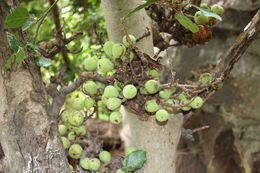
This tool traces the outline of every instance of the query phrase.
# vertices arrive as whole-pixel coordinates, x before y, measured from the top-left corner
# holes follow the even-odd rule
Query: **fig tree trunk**
[[[9,70],[5,68],[5,64],[11,55],[11,51],[8,44],[7,35],[7,31],[4,27],[4,19],[19,3],[15,0],[1,0],[0,5],[0,86],[0,147],[3,153],[0,159],[0,172],[9,173],[69,173],[66,156],[56,130],[56,122],[53,115],[48,115],[47,110],[48,104],[47,99],[47,95],[40,75],[39,68],[35,65],[34,58],[27,56],[26,60],[22,63],[14,63],[12,69]],[[19,31],[21,39],[27,35]]]
[[[123,139],[125,143],[126,147],[133,146],[148,152],[148,159],[144,167],[136,172],[141,173],[175,173],[176,148],[180,138],[182,123],[182,114],[172,115],[167,124],[160,126],[155,122],[155,118],[151,116],[148,121],[143,121],[139,120],[138,115],[135,115],[125,108],[122,108],[121,111],[124,115],[123,126],[121,133]],[[109,39],[115,42],[121,42],[124,32],[124,27],[129,34],[132,34],[138,37],[142,36],[147,30],[148,27],[151,32],[150,21],[144,10],[141,10],[126,20],[125,26],[123,26],[120,19],[140,4],[143,2],[140,0],[102,0],[102,7],[104,12]],[[149,36],[138,43],[139,49],[153,57],[153,47],[152,36]]]

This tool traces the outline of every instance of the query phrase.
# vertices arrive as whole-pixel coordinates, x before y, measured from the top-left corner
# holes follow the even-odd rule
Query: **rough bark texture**
[[[153,116],[147,122],[143,122],[138,119],[138,116],[122,108],[121,110],[124,115],[123,128],[121,133],[124,141],[126,145],[126,147],[131,146],[146,150],[148,153],[148,160],[144,167],[140,170],[136,171],[142,173],[149,173],[153,172],[160,173],[164,173],[169,172],[174,173],[175,171],[176,147],[179,141],[181,133],[182,119],[182,115],[172,115],[166,125],[161,126],[156,123]],[[106,1],[108,0],[103,0],[102,3],[106,21],[107,29],[108,29],[109,39],[116,42],[120,42],[124,34],[123,26],[120,23],[120,19],[139,4],[142,2],[138,0],[114,0]],[[144,10],[142,10],[135,14],[126,21],[126,28],[129,33],[139,37],[143,35],[147,31],[146,28],[150,28],[150,21],[146,14]],[[137,45],[143,51],[152,56],[153,54],[153,49],[152,36],[146,38]]]
[[[48,107],[47,96],[44,86],[42,82],[38,67],[36,67],[33,57],[28,56],[24,63],[14,64],[12,70],[7,70],[4,65],[11,54],[8,44],[6,31],[3,24],[5,17],[19,4],[14,0],[8,0],[6,1],[0,1],[0,71],[0,125],[1,129],[0,134],[0,149],[2,146],[3,156],[0,156],[0,172],[9,173],[41,173],[45,172],[54,173],[65,173],[69,172],[66,156],[56,130],[56,121],[53,116],[47,114],[47,105]],[[20,39],[27,35],[20,32]]]
[[[259,67],[259,56],[260,58],[259,45],[260,41],[258,37],[252,44],[240,61],[236,64],[231,76],[226,82],[221,90],[204,106],[202,110],[196,113],[191,121],[185,126],[188,128],[195,128],[205,125],[209,125],[211,129],[200,132],[196,137],[194,142],[182,141],[180,147],[182,151],[185,147],[185,152],[181,152],[180,157],[180,164],[178,168],[180,173],[220,173],[237,173],[256,173],[260,172],[260,157],[259,155],[260,151],[259,124],[260,120],[259,111],[260,92],[259,87],[260,84],[259,77],[260,72]],[[259,8],[259,1],[251,1],[246,7],[243,4],[250,1],[239,0],[241,1],[233,0],[228,1],[222,0],[218,3],[228,4],[237,4],[231,7],[228,5],[225,14],[223,18],[223,22],[214,27],[213,34],[213,39],[206,45],[194,47],[190,49],[183,47],[173,50],[174,66],[182,80],[191,76],[190,70],[196,71],[211,64],[215,64],[233,42],[235,38],[245,27],[255,13],[254,9]],[[181,69],[184,65],[187,69]]]

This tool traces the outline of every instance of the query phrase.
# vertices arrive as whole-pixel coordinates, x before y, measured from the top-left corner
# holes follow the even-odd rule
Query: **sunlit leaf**
[[[34,17],[31,17],[23,24],[22,29],[24,31],[30,28],[31,26],[35,21]]]
[[[222,18],[221,17],[210,10],[208,9],[201,8],[195,5],[191,4],[190,5],[196,8],[202,12],[202,14],[208,17],[212,17],[218,19],[220,21],[222,21]]]
[[[138,150],[130,154],[125,158],[123,162],[123,166],[122,170],[126,171],[127,172],[142,168],[142,167],[146,161],[147,159],[146,155],[147,153],[147,152],[142,150]]]
[[[185,28],[189,30],[194,33],[199,31],[199,27],[194,23],[187,17],[179,13],[175,13],[175,19],[178,20],[179,23]]]
[[[5,22],[5,26],[11,28],[15,28],[22,27],[27,20],[28,20],[30,16],[29,17],[29,13],[26,8],[17,8],[12,12],[14,13],[12,13],[6,17]]]
[[[25,51],[24,48],[20,47],[19,46],[18,52],[16,54],[16,61],[19,62],[23,62],[26,57]]]
[[[129,17],[131,16],[138,11],[151,5],[155,3],[157,0],[147,0],[141,5],[140,5],[133,10],[128,13],[123,19],[124,20]]]
[[[7,35],[8,42],[11,50],[15,51],[16,53],[18,50],[20,46],[21,48],[21,44],[18,38],[18,35],[14,35],[14,34],[8,32]]]
[[[14,54],[10,56],[7,61],[5,65],[6,68],[9,69],[11,68],[13,63],[15,60],[15,55]]]
[[[34,44],[30,42],[29,41],[26,45],[27,48],[34,50],[40,51],[40,49]]]
[[[36,65],[40,66],[41,67],[47,67],[51,65],[52,63],[51,59],[43,57],[40,57],[36,58]]]

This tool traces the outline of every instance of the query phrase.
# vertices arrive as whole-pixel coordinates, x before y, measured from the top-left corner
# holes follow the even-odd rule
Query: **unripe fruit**
[[[67,135],[67,127],[65,125],[61,124],[58,126],[58,131],[61,136],[65,135],[66,133]]]
[[[127,36],[129,37],[125,36],[124,36],[122,41],[125,46],[128,47],[131,45],[134,45],[136,43],[136,39],[135,36],[134,36],[130,34],[130,35]]]
[[[130,63],[134,58],[135,56],[133,52],[131,51],[128,56]]]
[[[73,102],[71,103],[71,107],[76,110],[83,110],[84,108],[84,99],[80,98],[75,98]]]
[[[69,166],[70,171],[74,171],[74,169],[72,165],[70,163]]]
[[[68,131],[75,131],[76,128],[78,128],[73,126],[69,124],[67,125]]]
[[[88,170],[90,169],[89,162],[90,159],[88,158],[84,158],[80,160],[80,165],[83,169]]]
[[[157,121],[162,122],[167,121],[169,116],[168,112],[166,110],[162,109],[161,109],[157,111],[155,116]]]
[[[114,98],[110,98],[108,99],[106,104],[108,109],[113,111],[114,110],[118,109],[121,105],[122,101],[118,98],[112,97]]]
[[[65,137],[61,137],[61,139],[64,149],[68,149],[69,148],[71,144],[69,140]]]
[[[61,114],[61,120],[65,123],[69,122],[68,121],[69,115],[70,117],[73,111],[68,109],[69,110],[64,110]]]
[[[189,106],[184,106],[180,109],[184,111],[188,111],[192,108]],[[182,100],[182,103],[185,104],[185,105],[190,103],[191,101],[187,99]]]
[[[171,105],[174,105],[174,101],[170,99],[165,102]],[[166,107],[166,110],[172,112],[173,111],[173,107]]]
[[[111,158],[111,154],[107,151],[103,151],[99,154],[99,158],[102,162],[106,163],[110,162]]]
[[[202,25],[207,23],[209,20],[210,19],[201,12],[202,11],[197,11],[194,16],[194,20],[196,24],[202,24]]]
[[[67,140],[74,141],[76,139],[76,135],[74,131],[70,131],[72,132],[69,132],[67,138],[69,139]]]
[[[191,104],[190,102],[190,106],[194,109],[198,109],[199,108],[203,105],[204,101],[201,97],[197,96],[194,98],[193,97]]]
[[[138,150],[134,147],[127,147],[125,150],[125,155],[127,156],[132,153]]]
[[[75,126],[79,126],[83,123],[84,119],[84,117],[82,113],[78,111],[74,111],[70,117],[69,117],[68,121],[70,125]]]
[[[100,112],[105,110],[106,105],[104,101],[103,100],[99,100],[97,104],[98,104],[98,111]]]
[[[99,59],[98,62],[97,67],[98,65],[98,70],[103,73],[106,73],[112,71],[114,68],[114,64],[107,58],[101,58],[103,59]]]
[[[97,88],[98,90],[96,83],[93,81],[87,81],[83,86],[84,90],[88,92],[87,93],[91,95],[95,95],[97,92]]]
[[[107,56],[108,55],[110,57],[114,56],[113,55],[112,52],[112,48],[115,43],[111,41],[107,41],[103,46],[103,49]]]
[[[75,131],[76,134],[79,135],[83,136],[86,135],[87,131],[87,128],[83,125],[81,126],[76,128]]]
[[[122,88],[121,88],[119,83],[117,82],[115,82],[113,86],[120,92],[121,90],[122,92]]]
[[[200,7],[205,9],[209,9],[208,4],[206,3],[202,3],[201,2]]]
[[[211,6],[212,13],[213,11],[215,14],[222,15],[224,13],[224,9],[221,5],[215,4]]]
[[[186,99],[187,95],[186,96],[185,92],[182,92],[178,95],[178,99],[181,101],[187,100],[187,97]]]
[[[106,88],[105,87],[105,85],[104,84],[100,82],[96,82],[97,88],[100,89]]]
[[[108,98],[106,97],[104,96],[106,95],[102,95],[101,97],[101,101],[105,104],[107,104],[107,102]]]
[[[85,59],[84,64],[84,68],[88,71],[95,71],[97,68],[98,59],[94,57],[87,57],[89,58]]]
[[[140,90],[139,90],[142,95],[148,95],[149,94],[145,88],[143,87],[141,87]]]
[[[121,56],[121,59],[124,63],[127,59],[130,63],[134,58],[135,56],[133,52],[128,52],[130,53],[123,55],[125,56]]]
[[[200,75],[199,81],[201,84],[205,84],[210,83],[213,79],[212,75],[209,73],[204,73]]]
[[[168,100],[171,96],[176,90],[176,88],[172,88],[170,89],[165,89],[159,92],[159,96],[165,100]]]
[[[78,144],[74,144],[72,145],[71,145],[68,152],[70,157],[74,159],[79,159],[83,151],[82,147]]]
[[[97,117],[101,120],[105,121],[109,121],[110,119],[109,114],[108,114],[104,112],[99,112],[98,116],[100,117]]]
[[[108,77],[113,75],[115,72],[115,70],[112,71],[108,72],[104,75],[104,76]]]
[[[212,87],[216,90],[222,89],[221,88],[223,87],[223,83],[221,82],[217,84]]]
[[[160,85],[158,81],[154,80],[148,80],[145,84],[145,88],[149,94],[155,94],[159,89]]]
[[[115,172],[118,173],[127,173],[121,169],[119,169]]]
[[[85,100],[84,104],[86,109],[89,110],[94,106],[95,102],[95,100],[90,97],[86,97],[88,98],[85,98]]]
[[[101,100],[100,100],[96,103],[98,104],[98,108],[103,110],[105,106],[105,103]]]
[[[120,44],[114,44],[112,48],[112,52],[114,59],[121,57],[125,54],[126,49],[124,45]]]
[[[148,100],[150,101],[146,101],[145,106],[145,110],[148,112],[152,113],[158,111],[159,107],[159,106],[156,102],[156,100]]]
[[[127,85],[123,88],[123,96],[127,99],[131,99],[135,97],[137,93],[137,90],[135,86],[133,85],[129,85],[131,84]]]
[[[117,96],[119,96],[119,92],[118,91],[114,86],[110,85],[108,85],[105,89],[103,94],[105,98],[119,97]]]
[[[156,78],[154,77],[158,77],[162,74],[160,72],[155,69],[150,69],[148,72],[148,73],[150,76]]]
[[[122,114],[119,112],[112,112],[110,115],[110,122],[114,124],[117,124],[121,123],[122,119]]]
[[[89,159],[89,163],[88,161],[90,170],[96,171],[96,170],[100,169],[101,164],[99,160],[96,158],[91,158],[93,159]]]

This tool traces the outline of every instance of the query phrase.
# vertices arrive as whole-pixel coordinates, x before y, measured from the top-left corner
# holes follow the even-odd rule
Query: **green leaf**
[[[6,68],[9,69],[11,68],[13,63],[15,60],[15,55],[14,54],[10,56],[7,61],[5,65]]]
[[[51,59],[43,57],[40,57],[36,58],[36,65],[40,66],[41,67],[47,67],[51,65],[52,63]]]
[[[123,171],[134,171],[134,170],[142,168],[142,167],[146,161],[147,159],[146,155],[147,153],[146,151],[142,150],[138,150],[130,154],[124,159],[123,164]]]
[[[124,16],[123,20],[124,20],[129,17],[131,16],[138,11],[151,5],[155,3],[157,0],[148,0],[144,1],[145,2],[141,5],[140,5],[133,10],[129,12],[126,16]]]
[[[22,29],[24,31],[30,28],[30,27],[35,21],[34,17],[32,16],[23,24]]]
[[[5,22],[5,26],[11,28],[17,28],[23,26],[25,22],[30,18],[29,13],[26,8],[16,8],[13,13],[12,13],[6,17]]]
[[[222,18],[221,17],[210,10],[208,9],[201,8],[195,5],[191,4],[190,5],[196,8],[202,12],[203,14],[204,15],[208,17],[212,17],[218,19],[220,21],[222,21]]]
[[[40,51],[40,50],[37,46],[30,42],[29,41],[26,45],[26,49],[27,48],[34,50]]]
[[[16,53],[18,51],[19,47],[21,47],[22,44],[20,43],[19,39],[18,34],[14,35],[14,34],[8,32],[7,35],[8,42],[11,50],[15,51]]]
[[[178,20],[179,23],[185,28],[189,30],[194,33],[199,31],[199,27],[194,23],[187,17],[179,13],[175,13],[175,19]]]
[[[16,54],[16,61],[19,62],[23,62],[26,57],[26,55],[23,47],[19,47],[18,52]]]

